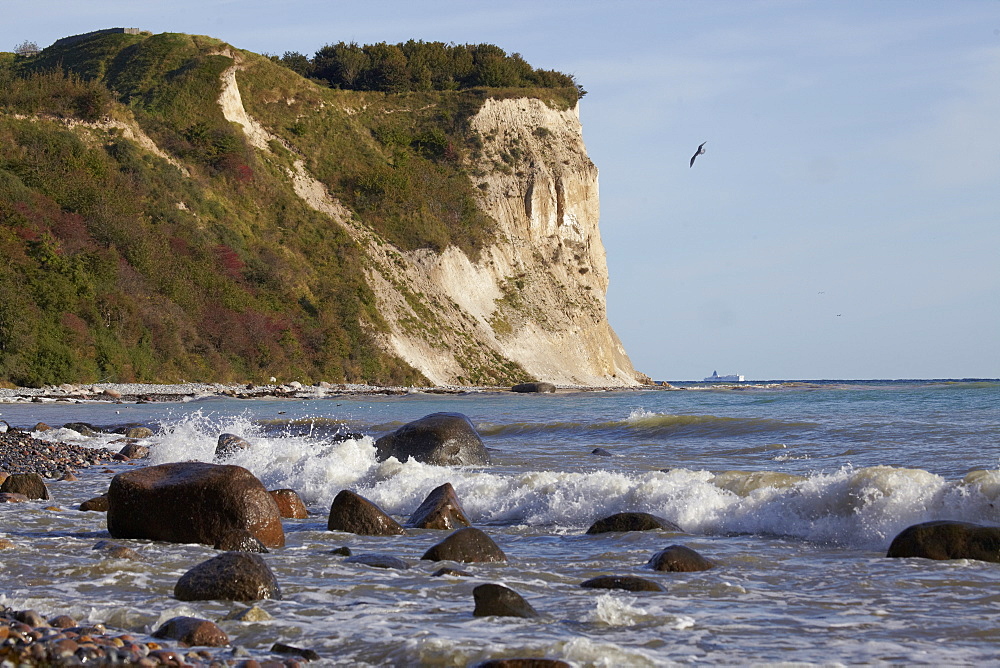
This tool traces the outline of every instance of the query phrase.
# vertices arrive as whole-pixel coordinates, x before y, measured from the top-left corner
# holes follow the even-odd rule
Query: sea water
[[[209,400],[146,404],[0,404],[0,417],[17,427],[82,421],[100,425],[143,424],[153,428],[150,463],[212,459],[219,433],[237,433],[253,445],[227,461],[250,469],[269,489],[294,488],[309,507],[310,518],[285,521],[287,545],[263,556],[278,578],[284,598],[259,602],[272,618],[261,622],[220,621],[233,643],[263,653],[275,642],[314,649],[328,665],[471,665],[490,658],[545,656],[581,666],[654,666],[678,663],[743,664],[923,664],[980,665],[1000,659],[1000,564],[969,560],[889,559],[884,554],[893,537],[912,523],[943,519],[1000,525],[1000,382],[990,381],[744,383],[737,385],[679,384],[673,389],[519,395],[505,392],[387,396],[334,396],[312,400]],[[110,472],[128,469],[128,464],[87,470],[78,482],[49,482],[51,501],[0,505],[0,534],[16,546],[0,552],[3,575],[0,603],[146,633],[178,614],[217,620],[246,605],[228,602],[180,602],[171,595],[183,572],[217,553],[208,546],[129,541],[145,561],[110,560],[90,548],[108,535],[104,515],[75,510],[79,503],[106,490]],[[431,577],[443,565],[420,558],[448,532],[418,529],[400,537],[367,537],[325,530],[330,503],[341,489],[353,489],[404,523],[430,490],[451,482],[473,524],[487,532],[509,557],[506,564],[446,564],[467,571],[470,577]],[[409,421],[440,410],[466,414],[476,426],[494,461],[489,466],[457,468],[375,459],[374,440]],[[473,617],[472,589],[490,581],[518,591],[542,616],[536,619]],[[591,522],[620,511],[650,512],[679,524],[684,533],[645,532],[586,535]],[[655,552],[674,544],[688,546],[718,564],[712,571],[660,574],[644,566]],[[581,581],[600,575],[635,575],[658,581],[666,591],[637,593],[580,588]],[[348,562],[330,551],[344,545],[356,554],[389,554],[410,562],[408,570],[389,570]],[[88,438],[57,428],[35,436],[117,449],[110,436]]]

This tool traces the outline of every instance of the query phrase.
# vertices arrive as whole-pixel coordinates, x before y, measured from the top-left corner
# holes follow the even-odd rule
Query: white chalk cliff
[[[474,261],[459,249],[403,251],[381,239],[365,226],[297,161],[288,175],[298,196],[347,230],[370,256],[367,277],[390,331],[374,333],[385,349],[409,363],[435,385],[491,384],[497,378],[530,378],[565,385],[592,386],[632,386],[649,381],[633,367],[621,343],[607,321],[605,299],[608,282],[606,258],[599,232],[598,171],[587,155],[577,109],[558,111],[537,99],[488,99],[471,122],[484,147],[469,168],[479,193],[479,206],[499,224],[495,241]],[[238,63],[224,74],[220,104],[228,120],[241,124],[256,149],[267,152],[267,142],[275,138],[243,109],[237,84]]]

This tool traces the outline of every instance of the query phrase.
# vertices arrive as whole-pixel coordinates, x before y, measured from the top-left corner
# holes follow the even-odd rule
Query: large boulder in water
[[[991,527],[956,521],[932,521],[911,526],[904,530],[894,538],[887,552],[887,557],[919,557],[938,560],[969,559],[1000,563],[1000,527]]]
[[[646,566],[656,571],[673,572],[691,572],[708,570],[714,567],[715,563],[704,557],[694,550],[682,545],[672,545],[654,554]]]
[[[118,474],[112,479],[108,492],[107,530],[114,538],[138,538],[180,543],[199,543],[214,545],[224,538],[234,534],[249,533],[267,547],[281,547],[286,543],[278,506],[262,483],[249,471],[243,467],[195,462],[180,462],[147,467]]]
[[[453,487],[450,483],[445,483],[430,492],[428,496],[412,515],[408,524],[416,528],[450,530],[460,526],[467,526],[471,525],[463,510]]]
[[[676,524],[662,518],[645,512],[623,512],[598,520],[587,530],[586,534],[596,534],[608,532],[617,532],[659,530],[675,532],[683,532]]]
[[[475,603],[474,616],[507,616],[527,618],[539,617],[539,613],[518,593],[502,585],[489,583],[477,586],[473,591]]]
[[[440,542],[428,549],[422,557],[422,560],[441,561],[446,560],[469,563],[474,562],[507,562],[506,555],[486,534],[477,528],[467,527],[454,532]]]
[[[0,493],[22,494],[29,499],[48,500],[50,496],[43,479],[39,473],[18,473],[10,474],[0,485]]]
[[[376,460],[381,461],[393,457],[402,462],[412,458],[419,462],[443,466],[452,465],[484,465],[490,463],[487,451],[476,429],[464,414],[441,412],[431,414],[402,426],[395,431],[376,440]]]
[[[168,639],[174,640],[184,647],[199,646],[224,647],[230,644],[228,636],[217,624],[208,620],[185,616],[179,616],[168,620],[150,635],[155,638]]]
[[[652,591],[661,592],[666,590],[658,583],[648,579],[634,576],[618,576],[606,575],[589,579],[581,583],[580,587],[592,589],[617,589],[635,592],[642,591]]]
[[[257,554],[242,552],[225,552],[194,567],[181,576],[174,588],[174,597],[182,601],[215,600],[254,601],[264,599],[281,599],[282,595],[280,587],[272,571],[262,557]]]
[[[276,502],[279,508],[280,513],[283,518],[298,519],[308,518],[308,511],[303,501],[296,491],[292,489],[284,488],[285,489],[272,490],[269,492]]]
[[[375,504],[355,493],[348,490],[342,490],[335,498],[331,505],[328,521],[328,530],[342,531],[362,535],[382,536],[399,535],[406,535],[405,529]]]

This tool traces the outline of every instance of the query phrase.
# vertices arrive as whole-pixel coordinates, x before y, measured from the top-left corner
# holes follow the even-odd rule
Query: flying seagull
[[[694,154],[691,158],[690,162],[689,167],[693,167],[696,158],[700,155],[705,153],[704,145],[708,142],[707,141],[701,143],[698,148]]]

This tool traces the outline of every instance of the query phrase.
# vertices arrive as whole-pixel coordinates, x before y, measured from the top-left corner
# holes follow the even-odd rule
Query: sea
[[[544,656],[577,666],[754,665],[996,665],[1000,659],[1000,563],[886,558],[892,538],[911,524],[946,519],[1000,526],[1000,380],[909,380],[905,381],[775,381],[732,384],[680,383],[648,389],[521,394],[496,391],[383,395],[332,394],[308,400],[211,398],[169,403],[0,403],[0,419],[29,430],[36,422],[150,426],[150,464],[191,460],[211,462],[220,433],[237,433],[253,445],[227,462],[247,467],[270,489],[294,488],[310,510],[309,518],[284,520],[287,545],[262,555],[277,577],[284,598],[257,602],[271,617],[263,622],[219,621],[233,644],[263,657],[274,642],[315,650],[321,658],[314,665],[375,666],[471,666],[489,659]],[[225,601],[181,602],[172,597],[174,585],[185,571],[217,554],[210,546],[121,540],[144,556],[144,561],[111,560],[91,547],[108,536],[104,514],[76,510],[81,502],[105,491],[112,474],[135,463],[83,470],[77,482],[49,481],[50,501],[0,505],[0,534],[16,546],[0,552],[3,575],[0,605],[60,614],[145,635],[175,615],[220,620],[248,605]],[[420,558],[448,532],[412,529],[407,536],[369,537],[326,530],[330,504],[339,490],[352,489],[404,523],[432,488],[451,482],[469,518],[498,544],[510,561],[502,564],[444,564]],[[416,418],[441,411],[463,413],[474,423],[493,459],[488,466],[448,467],[375,459],[375,439]],[[475,617],[472,589],[483,583],[499,583],[521,594],[540,614],[539,618]],[[684,530],[587,535],[587,527],[600,518],[624,511],[643,511],[668,519]],[[645,566],[654,553],[672,545],[685,545],[717,564],[711,571],[663,574]],[[599,575],[633,575],[657,581],[662,593],[585,589],[579,584]],[[118,450],[113,436],[88,437],[58,427],[34,436]],[[333,550],[403,558],[411,568],[389,569],[351,563]],[[469,576],[432,576],[443,565],[464,570]]]

